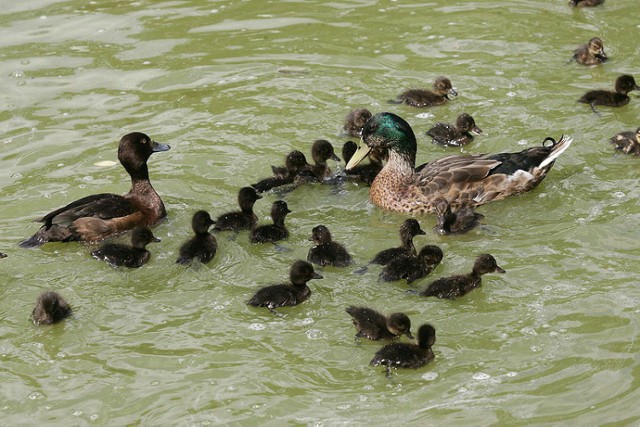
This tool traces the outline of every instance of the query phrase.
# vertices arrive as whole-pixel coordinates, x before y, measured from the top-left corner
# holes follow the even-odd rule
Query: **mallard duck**
[[[114,266],[124,266],[130,268],[138,268],[147,263],[150,259],[150,252],[145,248],[149,243],[156,242],[160,242],[160,239],[154,236],[151,230],[145,227],[136,227],[131,234],[131,246],[123,244],[113,243],[105,243],[98,249],[92,252],[92,256],[97,259],[104,261]]]
[[[614,145],[616,149],[623,152],[627,154],[640,155],[640,127],[634,132],[627,131],[625,132],[621,132],[615,135],[610,139],[610,143]]]
[[[441,76],[437,78],[433,85],[433,91],[422,89],[410,89],[398,95],[397,100],[390,100],[389,103],[398,104],[405,103],[411,106],[418,107],[427,107],[441,105],[445,103],[450,99],[449,96],[457,96],[458,94],[453,88],[449,78]]]
[[[47,291],[39,295],[31,316],[34,323],[48,325],[59,322],[72,314],[72,309],[69,305],[58,293],[51,291]]]
[[[366,122],[372,115],[372,114],[369,110],[365,108],[353,110],[347,114],[343,127],[344,133],[348,136],[359,137],[361,132],[362,128]]]
[[[289,237],[289,232],[284,223],[286,217],[288,213],[291,213],[286,202],[282,201],[276,201],[272,204],[271,213],[273,224],[262,225],[256,228],[251,232],[250,239],[251,243],[274,243],[278,241],[283,240]]]
[[[391,368],[418,368],[423,366],[431,361],[435,358],[432,347],[435,343],[436,336],[435,329],[431,324],[424,324],[418,329],[417,336],[418,344],[404,343],[392,343],[386,345],[376,352],[375,356],[370,362],[371,366],[385,365],[387,378],[390,374]]]
[[[357,331],[355,336],[357,341],[361,336],[371,340],[392,339],[405,335],[410,339],[414,339],[410,331],[411,326],[411,322],[408,316],[403,313],[393,313],[387,317],[377,311],[367,307],[348,306],[345,311],[352,317],[352,321]]]
[[[572,60],[574,60],[578,63],[584,65],[594,65],[604,63],[608,58],[605,52],[602,40],[595,36],[594,38],[590,39],[588,43],[580,46],[575,51]]]
[[[498,273],[505,273],[505,270],[500,267],[493,256],[489,254],[481,254],[476,259],[471,273],[464,275],[456,275],[438,279],[430,283],[419,295],[424,296],[433,296],[443,299],[454,299],[464,295],[481,286],[481,276],[485,274],[497,272]]]
[[[388,282],[406,279],[407,285],[430,274],[439,264],[443,257],[443,252],[438,246],[432,245],[425,245],[417,255],[406,255],[395,258],[389,264],[384,267],[379,276],[381,280]]]
[[[604,0],[569,0],[569,5],[576,7],[594,7],[600,5],[604,3]]]
[[[463,234],[479,225],[481,220],[485,216],[474,211],[473,207],[466,207],[461,209],[456,212],[453,212],[449,203],[442,199],[437,201],[435,207],[435,213],[437,217],[437,223],[433,228],[437,233],[442,235],[457,234]]]
[[[192,226],[195,236],[184,243],[179,250],[179,256],[176,263],[181,264],[188,264],[195,258],[199,259],[204,264],[212,260],[216,253],[217,249],[217,242],[215,237],[209,233],[209,227],[215,223],[208,212],[202,210],[195,213],[192,218]]]
[[[332,237],[330,232],[326,226],[322,225],[318,225],[312,229],[312,234],[309,240],[317,244],[308,251],[307,261],[322,266],[326,266],[345,267],[352,263],[352,257],[343,246],[339,243],[332,241]]]
[[[630,99],[628,93],[634,90],[640,90],[640,86],[637,85],[632,75],[620,75],[615,82],[615,92],[604,90],[594,90],[586,92],[577,102],[589,104],[594,113],[598,113],[594,105],[600,105],[614,107],[620,107],[628,104]]]
[[[345,172],[348,177],[360,180],[369,186],[383,167],[382,161],[385,156],[377,152],[372,151],[369,156],[369,163],[365,164],[361,164]],[[342,152],[344,161],[348,163],[357,150],[358,146],[354,141],[348,141],[343,145]]]
[[[426,235],[425,231],[422,230],[418,221],[411,218],[404,220],[399,229],[399,234],[401,242],[401,246],[382,250],[378,252],[370,262],[372,264],[386,265],[396,258],[408,255],[416,255],[416,249],[413,240],[416,235]]]
[[[218,231],[233,230],[231,231],[248,230],[252,230],[256,225],[257,221],[257,217],[253,211],[253,208],[256,201],[262,198],[262,196],[258,195],[255,189],[251,187],[243,187],[238,191],[237,201],[241,210],[228,212],[221,215],[214,221],[214,230]]]
[[[462,146],[471,142],[474,137],[471,132],[478,134],[482,134],[482,131],[476,124],[472,116],[466,113],[462,113],[457,119],[455,125],[439,122],[426,132],[428,136],[431,136],[433,144],[438,144],[446,146]]]
[[[435,212],[435,202],[442,198],[450,204],[453,212],[465,207],[473,207],[531,190],[541,182],[553,165],[556,158],[570,146],[572,138],[562,137],[559,142],[547,137],[540,146],[527,149],[520,152],[463,156],[449,156],[432,161],[416,172],[415,165],[417,146],[414,132],[406,121],[393,113],[380,113],[373,116],[363,128],[362,144],[347,166],[347,170],[354,167],[374,148],[381,147],[389,150],[389,159],[372,184],[370,191],[371,200],[382,208],[399,212],[430,213]]]

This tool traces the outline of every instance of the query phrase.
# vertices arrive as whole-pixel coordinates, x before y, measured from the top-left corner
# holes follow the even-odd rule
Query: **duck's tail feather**
[[[33,248],[38,247],[42,245],[48,241],[43,235],[44,234],[39,231],[29,238],[24,240],[19,243],[19,246],[23,248]]]
[[[571,137],[567,135],[563,135],[557,142],[551,138],[544,139],[546,141],[551,140],[553,143],[551,151],[547,157],[540,163],[539,168],[543,168],[549,165],[553,162],[570,146],[573,141]]]

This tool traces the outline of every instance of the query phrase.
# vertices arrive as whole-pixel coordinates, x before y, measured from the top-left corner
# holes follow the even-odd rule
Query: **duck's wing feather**
[[[42,217],[39,221],[44,223],[48,227],[54,225],[71,226],[75,220],[87,217],[93,217],[101,219],[108,219],[124,217],[134,213],[140,209],[129,199],[119,195],[108,193],[102,193],[85,197],[75,201]]]

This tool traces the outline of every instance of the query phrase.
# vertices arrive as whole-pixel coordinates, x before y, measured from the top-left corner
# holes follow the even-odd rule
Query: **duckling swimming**
[[[0,259],[5,258],[8,256],[4,253],[0,252]]]
[[[239,190],[237,198],[238,204],[241,210],[229,212],[221,215],[214,221],[215,225],[213,230],[218,231],[223,231],[228,230],[237,231],[246,229],[251,230],[256,226],[257,221],[257,217],[253,211],[253,208],[256,201],[262,198],[262,196],[258,195],[253,187],[244,187]]]
[[[315,272],[312,265],[305,261],[299,260],[294,262],[290,269],[290,284],[282,284],[267,286],[259,289],[247,302],[248,305],[263,307],[267,307],[270,311],[276,313],[274,309],[278,307],[298,305],[310,297],[311,291],[307,285],[307,282],[313,279],[322,279],[321,275]]]
[[[436,202],[435,213],[437,217],[437,223],[433,228],[439,235],[461,234],[465,233],[479,225],[482,218],[485,216],[475,212],[473,208],[469,207],[462,208],[456,212],[452,212],[450,204],[444,200],[441,200]]]
[[[447,146],[462,146],[471,142],[474,137],[471,132],[478,134],[482,134],[482,130],[478,127],[476,125],[473,117],[466,113],[459,115],[455,125],[439,122],[426,132],[428,136],[432,136],[432,143]]]
[[[283,240],[289,237],[289,232],[285,226],[284,223],[287,214],[291,212],[288,208],[287,203],[283,201],[276,201],[272,204],[271,213],[273,224],[263,225],[258,227],[253,230],[250,236],[250,241],[253,243],[266,243],[270,242],[274,243],[278,241]]]
[[[501,273],[505,273],[505,270],[498,266],[494,257],[489,254],[481,254],[476,259],[471,273],[466,275],[456,275],[438,279],[429,284],[419,295],[424,296],[433,296],[443,299],[454,299],[464,295],[476,288],[481,286],[481,275],[494,272]]]
[[[604,50],[602,39],[595,37],[590,39],[588,43],[580,46],[575,51],[572,60],[574,60],[578,63],[584,65],[597,65],[606,62],[608,58]]]
[[[417,336],[418,344],[402,343],[392,343],[386,345],[376,352],[374,357],[370,362],[371,366],[385,365],[386,369],[386,375],[390,377],[390,372],[391,368],[418,368],[423,366],[432,361],[435,357],[432,347],[435,343],[435,328],[429,324],[424,324],[418,329]]]
[[[372,115],[372,114],[369,110],[365,108],[353,110],[347,114],[343,128],[346,135],[355,137],[359,137],[361,132],[362,128],[366,122]]]
[[[145,248],[149,243],[161,241],[152,234],[151,230],[145,227],[136,227],[133,231],[131,237],[132,246],[122,244],[112,243],[105,243],[99,249],[92,252],[92,256],[97,259],[104,261],[114,266],[122,266],[130,268],[138,268],[147,263],[150,259],[150,252]]]
[[[47,291],[39,295],[31,316],[34,323],[41,325],[48,325],[56,323],[68,317],[72,314],[72,309],[68,303],[57,293],[52,291]]]
[[[184,265],[190,263],[194,258],[198,258],[201,263],[205,264],[211,261],[215,255],[217,250],[217,242],[214,236],[209,233],[209,227],[215,223],[211,218],[208,212],[201,210],[194,214],[192,220],[192,226],[195,236],[186,242],[180,247],[179,256],[176,263]]]
[[[414,338],[410,332],[411,324],[409,317],[403,313],[393,313],[387,317],[380,313],[368,307],[362,307],[350,306],[346,308],[346,312],[352,317],[352,321],[357,331],[355,336],[357,340],[362,337],[372,340],[393,339],[405,335],[410,339]]]
[[[338,162],[341,160],[334,152],[334,148],[330,142],[326,140],[316,140],[312,147],[312,157],[315,164],[306,166],[300,171],[296,180],[297,185],[303,182],[322,182],[331,175],[331,170],[327,164],[327,160],[331,159]]]
[[[409,124],[397,115],[390,113],[380,113],[373,116],[363,128],[363,143],[346,167],[347,171],[353,168],[374,148],[388,149],[389,159],[372,184],[370,190],[370,199],[381,208],[400,212],[423,213],[434,213],[437,200],[443,199],[449,203],[454,212],[466,207],[475,207],[496,200],[500,200],[512,195],[520,194],[533,189],[542,181],[554,163],[556,158],[569,147],[572,141],[568,136],[557,142],[551,138],[546,138],[541,146],[527,149],[520,152],[483,155],[449,156],[431,161],[416,171],[415,165],[417,146],[415,136]]]
[[[615,82],[615,92],[604,90],[594,90],[586,92],[577,102],[589,104],[594,112],[599,113],[595,108],[596,105],[615,107],[620,107],[628,104],[630,99],[628,93],[634,90],[640,90],[640,86],[637,85],[632,75],[620,75]]]
[[[277,187],[293,184],[300,171],[311,165],[309,165],[303,153],[295,149],[286,156],[284,167],[278,167],[272,166],[272,170],[275,176],[263,179],[256,183],[251,185],[257,192],[262,193]]]
[[[414,219],[406,219],[400,227],[399,232],[401,242],[401,246],[387,249],[378,252],[370,262],[373,264],[386,265],[396,258],[409,255],[416,255],[416,249],[413,240],[415,236],[427,234],[421,229],[418,221]]]
[[[640,155],[640,127],[634,132],[621,132],[615,135],[610,139],[610,143],[614,145],[616,150],[622,151],[627,154],[632,154],[638,156]]]
[[[374,152],[369,155],[369,163],[365,164],[361,164],[345,172],[348,177],[357,179],[370,186],[377,175],[383,167],[383,162],[384,155]],[[343,145],[342,152],[344,160],[347,164],[357,149],[357,144],[352,141],[348,141]]]
[[[166,211],[162,201],[152,186],[149,180],[147,161],[153,153],[169,150],[169,145],[157,143],[143,133],[134,132],[123,136],[119,143],[118,159],[130,176],[132,184],[130,192],[123,196],[105,193],[85,197],[47,214],[37,221],[45,224],[31,237],[21,242],[20,247],[35,247],[51,241],[67,242],[72,241],[82,241],[95,242],[121,232],[129,230],[137,226],[150,226],[156,224],[166,216]]]
[[[352,263],[352,257],[346,250],[342,244],[332,241],[332,237],[327,227],[323,225],[318,225],[312,229],[312,234],[309,240],[314,242],[316,245],[308,251],[307,261],[322,266],[326,266],[345,267]]]
[[[410,89],[400,94],[397,98],[397,100],[390,100],[389,103],[398,104],[405,103],[411,106],[418,107],[428,107],[441,105],[450,100],[449,96],[457,96],[458,94],[453,88],[450,80],[446,77],[438,77],[433,84],[433,91],[422,89]]]
[[[403,255],[392,260],[389,264],[384,267],[379,276],[381,280],[388,282],[406,279],[407,285],[430,274],[439,264],[443,257],[443,252],[438,246],[432,245],[425,245],[417,255]]]
[[[600,5],[604,3],[604,0],[569,0],[569,5],[576,7],[594,7]]]

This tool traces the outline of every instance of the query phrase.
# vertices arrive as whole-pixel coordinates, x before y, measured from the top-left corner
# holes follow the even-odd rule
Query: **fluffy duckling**
[[[409,338],[414,339],[410,331],[411,325],[409,317],[403,313],[393,313],[387,317],[373,309],[365,307],[348,306],[345,311],[352,317],[352,321],[357,331],[355,336],[356,340],[362,337],[372,340],[389,339],[393,339],[405,335]]]
[[[273,224],[263,225],[256,228],[251,232],[250,241],[253,243],[266,243],[270,242],[274,243],[281,240],[288,238],[289,232],[285,226],[284,223],[287,214],[291,212],[288,208],[287,203],[283,201],[276,201],[272,204],[271,213]]]
[[[600,5],[604,3],[604,0],[569,0],[569,5],[576,7],[594,7]]]
[[[133,231],[131,237],[132,246],[122,244],[112,243],[107,243],[101,246],[99,249],[92,252],[92,256],[98,259],[106,262],[114,266],[123,266],[131,268],[138,268],[147,263],[150,258],[150,252],[146,249],[146,245],[153,242],[158,242],[161,240],[154,236],[151,230],[145,227],[136,227]]]
[[[316,140],[312,147],[312,157],[315,164],[305,166],[299,173],[299,179],[296,179],[296,183],[307,182],[322,182],[331,175],[331,170],[327,164],[327,160],[331,159],[338,162],[341,160],[334,152],[334,148],[330,142],[326,140]]]
[[[307,282],[313,279],[322,279],[321,275],[315,272],[313,266],[305,261],[299,260],[294,262],[290,269],[290,284],[280,284],[268,286],[259,289],[247,302],[248,305],[263,307],[267,307],[270,311],[276,313],[274,309],[278,307],[297,305],[309,298],[311,291],[307,285]]]
[[[450,99],[448,95],[457,96],[458,94],[453,88],[449,78],[441,76],[437,78],[433,85],[433,91],[422,89],[410,89],[400,94],[395,101],[390,99],[390,103],[398,104],[405,103],[411,106],[418,107],[428,107],[441,105],[445,103]]]
[[[594,112],[598,113],[594,105],[600,105],[614,107],[619,107],[628,104],[630,99],[628,93],[634,90],[640,90],[640,86],[637,85],[632,75],[620,75],[615,82],[615,92],[604,90],[594,90],[586,92],[577,102],[589,104]]]
[[[401,246],[387,249],[378,252],[370,262],[371,264],[387,265],[394,259],[401,256],[410,255],[416,255],[416,249],[412,239],[418,235],[423,235],[427,234],[421,229],[417,220],[413,219],[406,219],[399,229],[399,233],[401,242]]]
[[[628,131],[619,133],[615,135],[610,139],[610,143],[614,145],[616,150],[619,150],[627,154],[640,155],[640,127],[634,132]]]
[[[437,217],[437,223],[433,228],[439,235],[460,234],[465,233],[479,225],[482,218],[485,216],[475,212],[472,207],[464,207],[455,212],[452,212],[450,203],[442,199],[436,203],[435,209],[435,213]]]
[[[383,163],[384,155],[377,151],[373,151],[369,156],[369,163],[362,164],[362,163],[349,170],[345,170],[345,174],[349,177],[358,179],[368,185],[370,185],[383,167]],[[351,158],[357,150],[358,147],[356,143],[352,141],[348,141],[343,145],[342,152],[344,161],[348,163]]]
[[[443,257],[443,252],[438,246],[432,245],[425,245],[417,255],[406,255],[395,258],[389,264],[384,267],[379,276],[381,280],[388,282],[404,279],[410,284],[415,281],[428,275],[438,266]]]
[[[241,211],[233,211],[221,215],[213,222],[215,223],[214,230],[217,231],[224,231],[228,230],[237,231],[246,229],[250,230],[254,228],[257,222],[257,217],[253,211],[253,208],[256,201],[262,198],[262,196],[258,195],[253,187],[244,187],[239,190],[237,200]]]
[[[471,142],[474,137],[471,132],[478,134],[482,133],[481,129],[477,127],[473,117],[466,113],[459,115],[455,125],[439,122],[426,132],[428,136],[431,136],[433,144],[438,144],[446,146],[462,146]]]
[[[198,258],[204,265],[212,260],[216,253],[217,249],[217,242],[214,236],[209,233],[209,227],[215,223],[211,218],[208,212],[201,210],[194,214],[192,220],[192,226],[195,236],[186,242],[180,247],[179,256],[176,263],[184,265],[190,263],[194,258]]]
[[[594,38],[590,39],[588,43],[580,46],[575,50],[572,59],[578,63],[584,65],[597,65],[605,62],[608,58],[605,52],[602,40],[595,36]]]
[[[404,343],[392,343],[386,345],[376,352],[375,356],[370,362],[371,366],[385,365],[386,369],[386,376],[389,377],[391,368],[418,368],[424,366],[435,358],[432,348],[436,340],[435,328],[429,324],[424,324],[418,329],[417,336],[418,344]]]
[[[373,115],[369,110],[365,108],[357,109],[351,111],[347,114],[343,128],[345,134],[349,136],[359,137],[362,129],[367,120]]]
[[[352,263],[352,257],[346,250],[342,244],[332,241],[332,237],[327,227],[323,225],[318,225],[312,229],[312,234],[309,240],[314,242],[316,245],[308,251],[307,261],[320,266],[326,266],[345,267]]]
[[[302,170],[309,165],[304,154],[298,150],[294,150],[287,155],[285,159],[285,167],[278,167],[272,166],[272,170],[275,176],[263,179],[256,183],[251,185],[259,193],[265,192],[274,188],[294,183],[295,179]]]
[[[498,266],[494,257],[489,254],[481,254],[476,259],[471,273],[466,275],[456,275],[438,279],[430,283],[419,295],[424,296],[434,296],[438,298],[449,299],[454,299],[464,295],[476,288],[481,286],[481,275],[494,272],[501,273],[505,273],[505,270]]]
[[[72,314],[72,309],[68,303],[57,293],[52,291],[47,291],[39,295],[31,316],[34,323],[39,325],[43,324],[48,325],[59,322]]]

